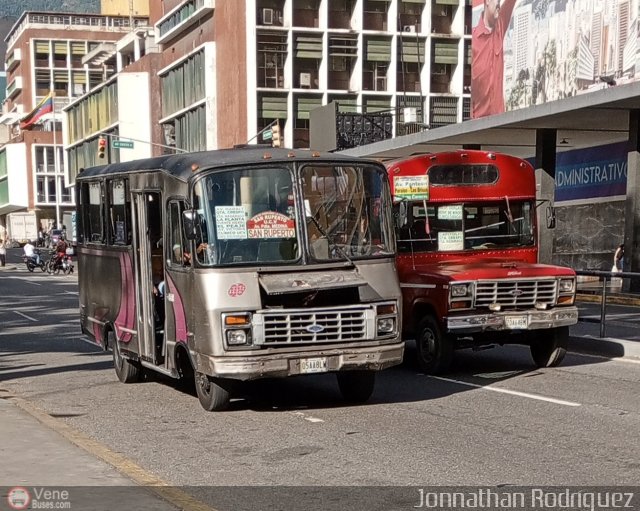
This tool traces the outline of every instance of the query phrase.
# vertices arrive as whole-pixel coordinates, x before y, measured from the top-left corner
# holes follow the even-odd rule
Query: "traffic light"
[[[272,140],[271,138],[272,147],[281,147],[282,145],[283,140],[282,139],[282,135],[280,131],[280,128],[279,119],[271,129],[272,133]]]
[[[99,137],[98,142],[98,152],[97,154],[98,158],[105,158],[105,153],[107,145],[107,141],[105,137]]]

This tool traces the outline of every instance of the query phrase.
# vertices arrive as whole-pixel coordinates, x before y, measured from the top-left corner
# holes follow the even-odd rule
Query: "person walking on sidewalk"
[[[6,264],[6,250],[7,244],[4,238],[0,238],[0,267],[4,267]]]
[[[624,243],[618,246],[614,254],[614,265],[615,271],[620,272],[624,271]]]

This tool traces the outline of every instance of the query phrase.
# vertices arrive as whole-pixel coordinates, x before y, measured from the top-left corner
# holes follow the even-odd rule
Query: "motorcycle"
[[[23,259],[29,272],[33,272],[35,268],[40,268],[42,272],[46,271],[47,264],[40,256],[40,251],[35,249],[35,256],[29,256],[23,255]]]
[[[46,264],[46,271],[50,274],[57,274],[61,271],[66,275],[73,273],[74,267],[72,260],[70,256],[66,254],[59,258],[57,253],[53,252],[49,260]]]

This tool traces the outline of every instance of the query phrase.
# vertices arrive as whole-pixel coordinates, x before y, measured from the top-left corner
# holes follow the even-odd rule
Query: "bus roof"
[[[515,198],[527,199],[536,197],[535,172],[533,166],[526,160],[503,153],[479,150],[457,150],[415,155],[402,159],[384,162],[391,182],[392,194],[396,194],[395,186],[397,180],[407,176],[429,176],[425,182],[428,187],[429,201],[435,202],[439,201],[464,200]],[[453,179],[444,183],[434,182],[430,175],[431,171],[436,168],[459,168],[468,165],[491,166],[498,168],[496,181],[489,183],[478,182],[468,183],[457,182]]]
[[[237,148],[176,154],[91,167],[83,170],[77,175],[77,181],[96,176],[150,170],[161,170],[180,179],[187,181],[194,171],[192,166],[196,165],[199,168],[208,168],[229,166],[247,163],[254,163],[304,161],[320,161],[327,160],[356,163],[379,163],[373,160],[330,153],[324,153],[306,150],[296,150],[281,148],[274,148],[256,145]],[[270,158],[264,156],[268,154]]]

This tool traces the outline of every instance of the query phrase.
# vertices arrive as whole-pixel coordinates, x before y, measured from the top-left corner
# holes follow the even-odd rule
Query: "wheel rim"
[[[433,362],[436,356],[436,339],[434,334],[431,329],[426,328],[422,332],[420,339],[420,355],[424,362],[429,363]]]
[[[120,353],[120,352],[117,340],[113,340],[113,342],[114,364],[117,370],[121,370],[123,366],[124,361]]]
[[[198,386],[203,395],[208,396],[211,394],[211,383],[209,379],[206,375],[202,373],[198,373],[196,380]]]

